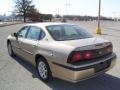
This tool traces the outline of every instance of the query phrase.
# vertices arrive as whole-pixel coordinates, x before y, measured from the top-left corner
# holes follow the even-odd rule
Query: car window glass
[[[25,37],[28,29],[30,27],[23,27],[18,33],[18,37]]]
[[[86,38],[90,38],[93,36],[87,32],[83,29],[78,26],[72,25],[66,25],[62,24],[64,25],[54,25],[48,26],[46,27],[48,31],[51,35],[53,38],[54,39],[58,41],[71,40],[82,39]]]
[[[77,31],[73,29],[75,28],[67,26],[65,28],[64,26],[65,35],[69,36],[74,35],[78,35]]]
[[[61,31],[60,33],[61,29],[61,27],[59,26],[55,26],[53,27],[49,27],[49,31],[51,35],[52,33],[53,37],[53,38],[60,39],[61,35]]]
[[[39,40],[40,34],[41,29],[37,27],[31,27],[29,30],[28,35],[27,33],[27,38],[30,39]]]
[[[40,39],[43,39],[45,37],[45,33],[41,30]]]

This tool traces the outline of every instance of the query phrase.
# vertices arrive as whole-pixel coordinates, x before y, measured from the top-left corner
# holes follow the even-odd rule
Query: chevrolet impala
[[[14,56],[16,55],[21,57],[35,66],[38,72],[39,77],[42,81],[46,82],[50,81],[52,77],[56,77],[65,80],[72,82],[76,82],[87,79],[91,77],[99,75],[111,69],[115,64],[116,59],[116,55],[113,51],[113,46],[111,42],[110,41],[99,38],[97,38],[93,36],[85,30],[80,27],[81,26],[65,23],[36,23],[34,24],[28,24],[23,26],[19,31],[8,36],[7,43],[8,51],[9,55],[13,57]]]

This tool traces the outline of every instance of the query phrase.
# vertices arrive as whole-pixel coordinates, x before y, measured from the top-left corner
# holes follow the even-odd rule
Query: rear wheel
[[[37,62],[37,69],[40,79],[45,82],[49,82],[52,78],[52,76],[50,68],[47,62],[44,58],[39,58]]]
[[[12,46],[10,42],[7,44],[7,46],[9,55],[13,57],[15,55],[12,49]]]

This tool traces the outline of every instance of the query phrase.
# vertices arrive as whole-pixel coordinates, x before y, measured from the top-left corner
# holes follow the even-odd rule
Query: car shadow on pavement
[[[99,76],[98,76],[87,80],[76,83],[72,83],[58,79],[56,79],[53,81],[47,84],[48,86],[54,90],[120,90],[120,78],[115,77],[108,74],[104,74]]]
[[[53,81],[52,81],[48,83],[46,83],[47,86],[54,90],[120,90],[120,78],[118,78],[114,76],[108,74],[105,74],[98,76],[87,80],[76,83],[71,83],[60,79],[54,78]],[[19,57],[14,57],[13,59],[15,60],[20,64],[26,69],[33,74],[32,77],[34,78],[38,78],[39,80],[39,77],[36,70],[34,66],[33,66],[29,63]]]
[[[16,57],[11,57],[16,61],[26,69],[30,72],[32,73],[32,77],[35,78],[39,78],[38,73],[37,75],[37,70],[36,69],[33,65],[22,58],[18,56],[14,56]]]

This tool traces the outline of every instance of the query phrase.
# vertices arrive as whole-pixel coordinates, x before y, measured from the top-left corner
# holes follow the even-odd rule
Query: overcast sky
[[[67,9],[67,14],[72,15],[70,14],[75,15],[84,15],[97,16],[98,12],[98,1],[100,0],[33,0],[33,4],[35,4],[36,8],[42,13],[46,13],[55,14],[53,15],[58,14],[65,15],[66,13],[66,4],[71,4],[67,6],[68,10]],[[120,17],[120,0],[101,0],[102,2],[102,6],[101,11],[102,9],[102,14],[103,16],[114,17]],[[10,13],[13,9],[14,8],[14,4],[13,0],[0,0],[0,14],[10,14]]]

